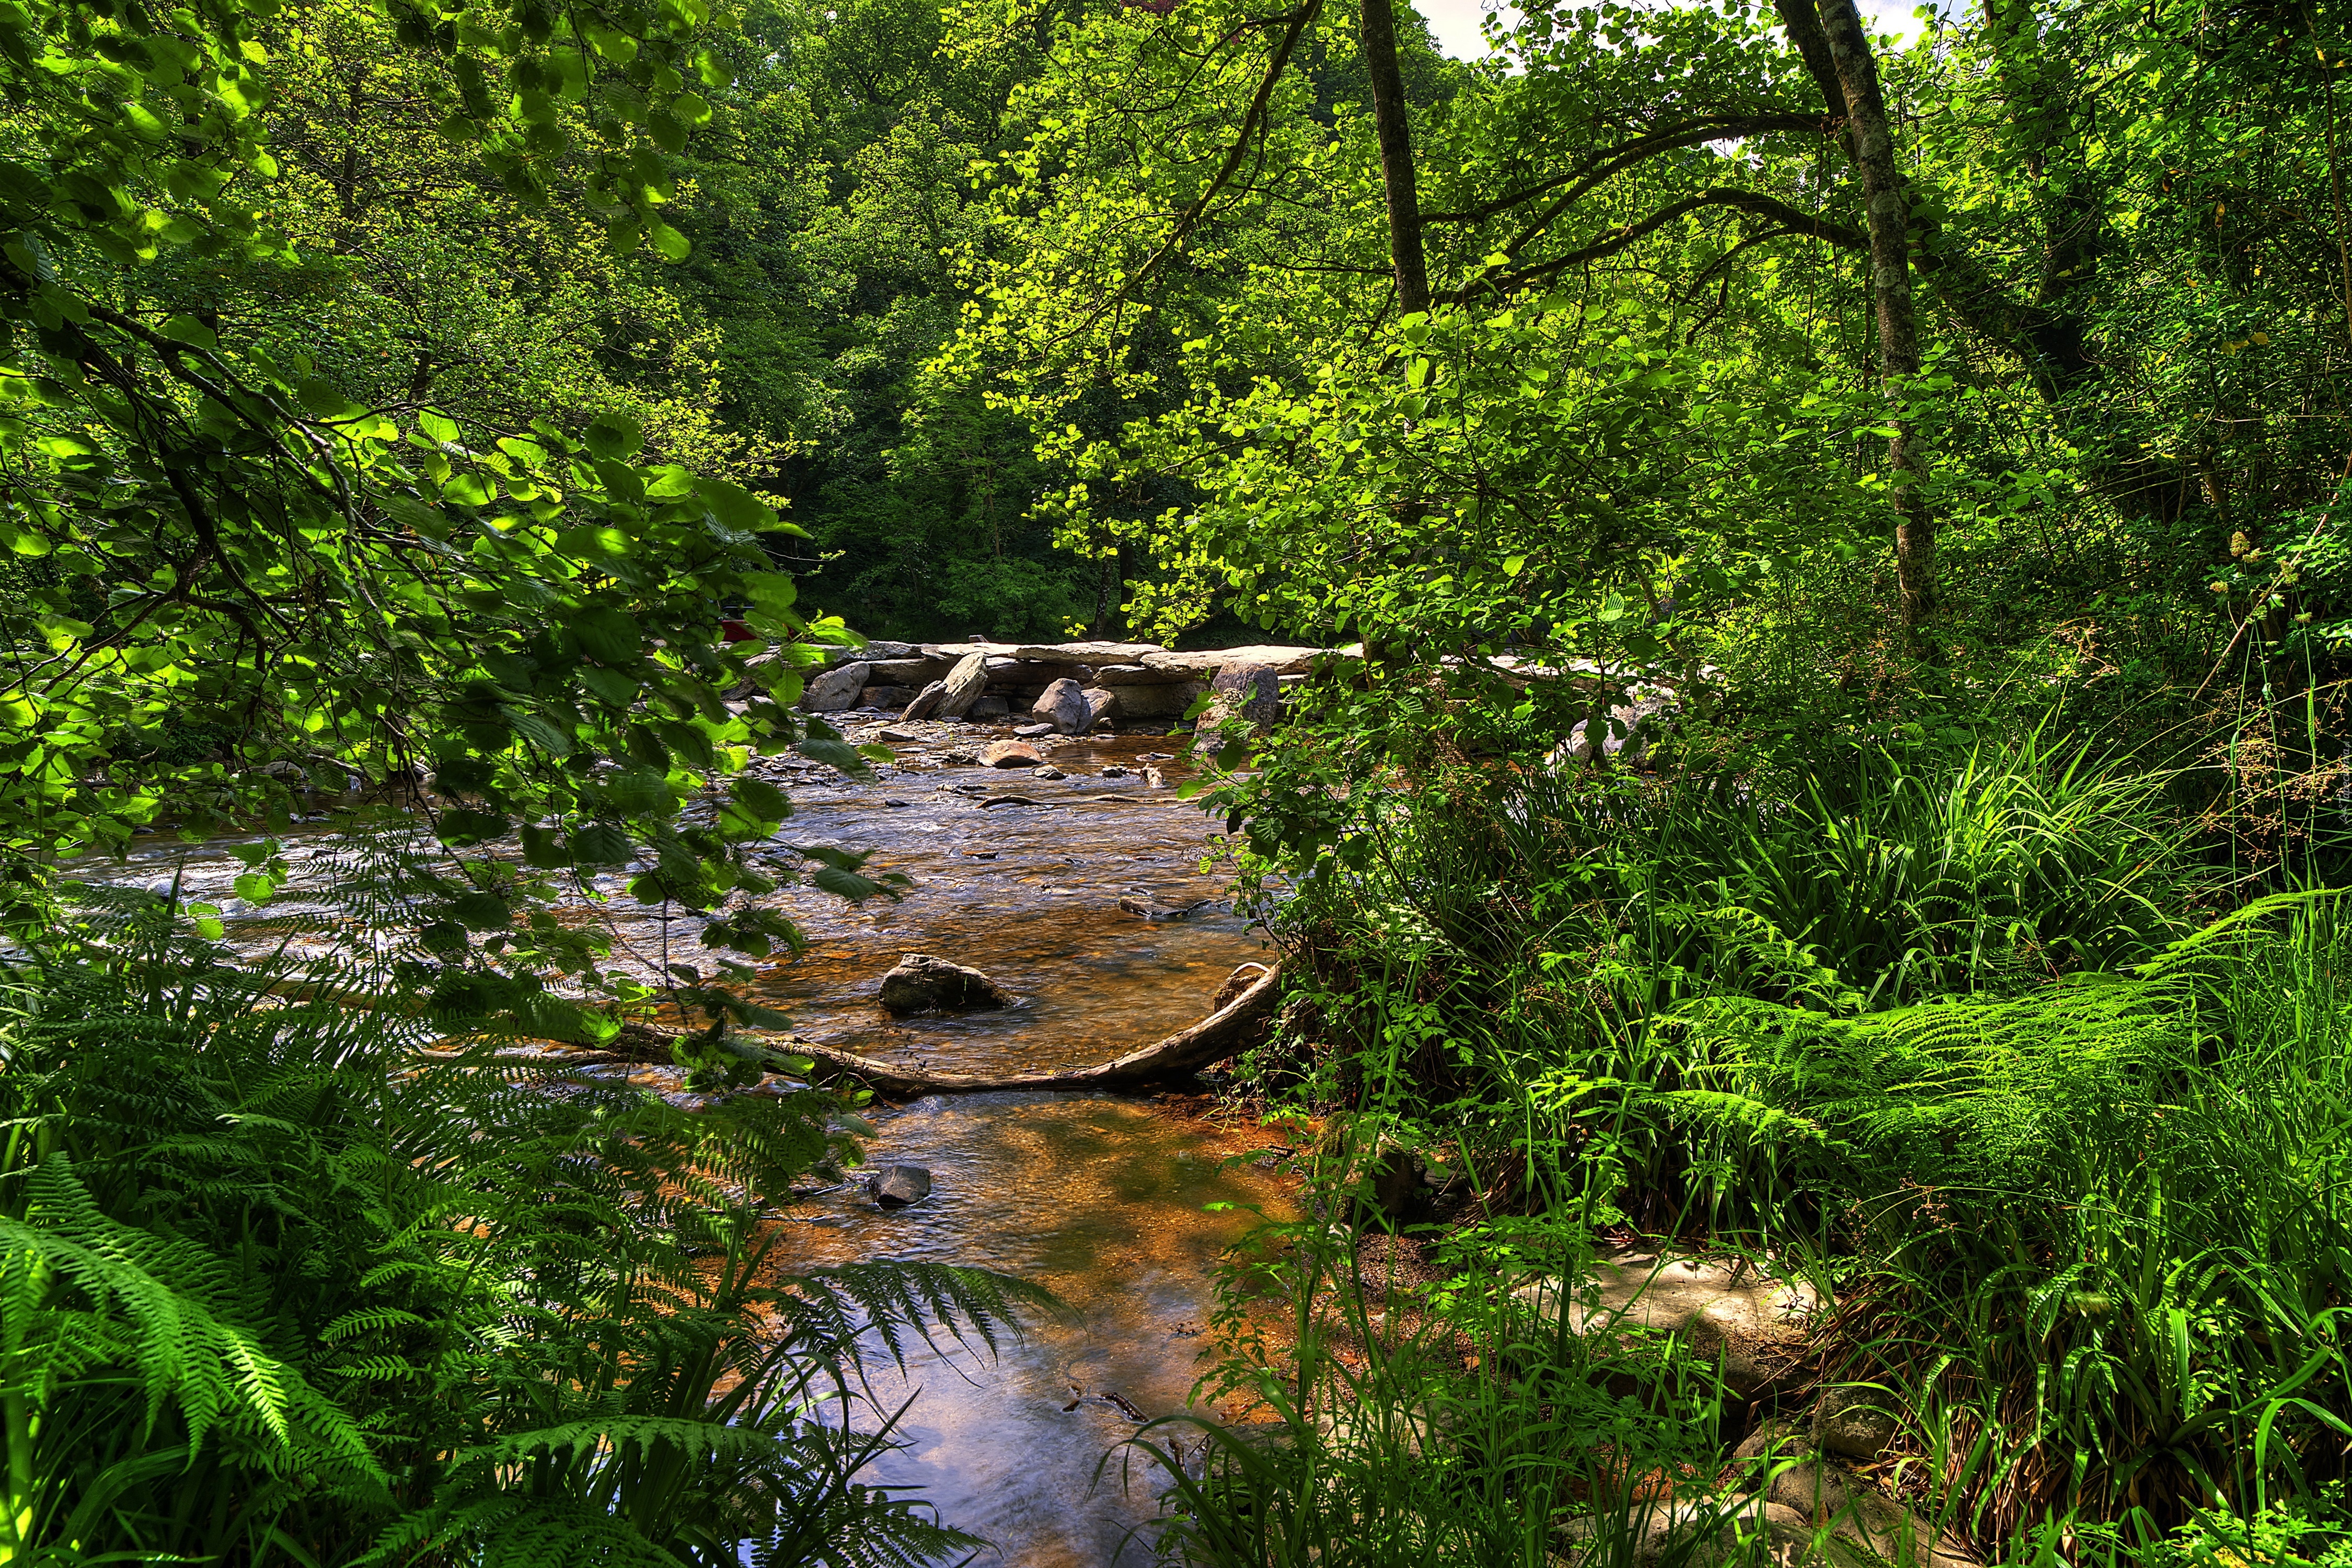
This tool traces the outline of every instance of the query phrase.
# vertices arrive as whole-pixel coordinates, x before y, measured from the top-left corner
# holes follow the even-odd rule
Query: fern
[[[771,1268],[764,1215],[803,1177],[856,1159],[832,1095],[751,1096],[695,1116],[625,1089],[474,1056],[418,1056],[449,1016],[417,954],[350,940],[337,951],[241,961],[189,934],[167,899],[93,892],[68,942],[17,971],[0,1025],[0,1413],[11,1449],[9,1517],[29,1521],[28,1555],[66,1545],[83,1559],[537,1563],[916,1563],[973,1545],[856,1474],[888,1441],[854,1431],[862,1353],[900,1358],[914,1336],[936,1335],[988,1354],[1048,1300],[1042,1292],[984,1272],[917,1264],[866,1264],[795,1279]],[[349,889],[361,900],[447,893],[446,871],[402,866],[396,846],[376,838],[355,848]],[[466,1031],[488,1048],[505,1037],[478,1016]],[[323,942],[334,922],[305,914],[295,925]]]

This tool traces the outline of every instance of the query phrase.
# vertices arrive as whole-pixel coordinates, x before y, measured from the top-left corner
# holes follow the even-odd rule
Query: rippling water
[[[1195,1102],[1026,1092],[928,1099],[877,1115],[872,1160],[929,1166],[934,1194],[913,1208],[886,1213],[850,1187],[811,1202],[780,1250],[806,1266],[892,1257],[986,1266],[1035,1279],[1072,1307],[1072,1320],[1043,1326],[992,1360],[917,1347],[902,1374],[886,1368],[874,1390],[884,1409],[916,1396],[877,1479],[922,1487],[946,1521],[992,1540],[995,1561],[1020,1568],[1076,1568],[1150,1559],[1149,1541],[1129,1539],[1153,1514],[1150,1476],[1123,1489],[1117,1447],[1147,1417],[1181,1410],[1199,1372],[1215,1259],[1255,1222],[1245,1205],[1282,1212],[1288,1186],[1254,1161],[1267,1135],[1202,1120]],[[869,868],[909,875],[906,897],[853,906],[807,889],[779,896],[812,940],[803,956],[762,969],[757,989],[811,1038],[890,1058],[961,1070],[1008,1072],[1079,1065],[1120,1054],[1200,1019],[1235,965],[1271,955],[1224,902],[1213,824],[1196,809],[1137,777],[1103,779],[1102,767],[1164,766],[1171,738],[1137,735],[1066,744],[1051,752],[1063,781],[944,763],[941,758],[1006,732],[931,728],[872,784],[810,767],[788,783],[797,808],[783,840],[873,852]],[[261,911],[236,905],[229,884],[240,867],[223,842],[191,847],[152,838],[106,879],[165,884],[179,873],[185,896],[223,903],[236,940],[274,935],[305,895],[304,864],[335,849],[332,830],[313,826],[286,836],[297,878],[286,901]],[[893,1020],[874,999],[880,974],[915,951],[984,969],[1016,996],[1003,1011]],[[629,965],[649,974],[669,959],[698,957],[693,921],[663,921],[619,899],[610,905]],[[1122,895],[1168,908],[1212,900],[1182,920],[1149,921],[1120,908]],[[1034,804],[983,804],[971,786]],[[660,1069],[631,1076],[659,1085]]]

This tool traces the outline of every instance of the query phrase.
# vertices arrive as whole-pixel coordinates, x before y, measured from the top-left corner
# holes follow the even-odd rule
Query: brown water
[[[989,1359],[916,1346],[902,1373],[883,1363],[873,1390],[884,1410],[916,1396],[873,1479],[922,1488],[945,1521],[992,1540],[994,1562],[1024,1568],[1078,1568],[1149,1560],[1155,1477],[1145,1471],[1122,1487],[1119,1446],[1147,1418],[1181,1411],[1201,1368],[1216,1258],[1256,1221],[1250,1206],[1286,1215],[1288,1184],[1256,1162],[1269,1135],[1202,1119],[1198,1102],[1029,1092],[928,1099],[877,1114],[871,1160],[928,1166],[935,1191],[910,1209],[884,1212],[852,1187],[811,1201],[780,1250],[807,1267],[886,1257],[986,1266],[1044,1284],[1073,1310]],[[928,737],[869,784],[812,767],[782,773],[797,806],[783,840],[871,852],[870,869],[906,872],[913,883],[902,900],[851,905],[807,888],[776,897],[811,938],[800,960],[762,968],[756,988],[809,1037],[894,1059],[962,1070],[1014,1071],[1081,1064],[1119,1054],[1200,1019],[1235,965],[1272,955],[1224,901],[1215,825],[1169,790],[1096,773],[1175,750],[1173,739],[1137,735],[1064,745],[1051,754],[1065,781],[942,764],[940,757],[1007,732],[924,728]],[[169,886],[224,905],[235,941],[278,940],[289,910],[328,907],[305,900],[305,862],[330,863],[338,845],[331,828],[310,826],[285,836],[298,880],[264,911],[236,903],[229,884],[241,867],[226,847],[148,839],[111,880]],[[893,1020],[874,1001],[880,974],[908,952],[928,952],[985,970],[1015,994],[1001,1012]],[[610,905],[625,965],[650,977],[670,961],[705,961],[692,919],[660,920],[619,899]],[[1124,894],[1174,907],[1211,899],[1184,920],[1150,921],[1118,907]],[[989,806],[955,785],[1035,801]],[[653,1087],[675,1087],[655,1068],[630,1076]],[[862,742],[880,726],[848,729]]]

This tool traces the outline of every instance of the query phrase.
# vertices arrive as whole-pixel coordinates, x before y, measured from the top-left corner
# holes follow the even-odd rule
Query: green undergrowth
[[[0,1432],[6,1463],[0,1562],[331,1564],[919,1564],[976,1548],[915,1502],[861,1479],[898,1415],[862,1399],[859,1365],[942,1330],[983,1354],[1043,1298],[1017,1282],[976,1270],[898,1262],[789,1273],[771,1248],[794,1185],[857,1159],[845,1103],[826,1093],[736,1097],[693,1114],[627,1088],[560,1078],[481,1054],[419,1059],[412,1047],[453,1026],[346,950],[338,962],[233,963],[159,900],[133,903],[106,935],[18,955],[0,996]]]
[[[1333,1114],[1333,1184],[1368,1184],[1400,1145],[1454,1180],[1455,1198],[1406,1219],[1444,1267],[1403,1295],[1406,1348],[1340,1366],[1306,1341],[1281,1442],[1235,1446],[1179,1500],[1214,1562],[1408,1562],[1377,1537],[1479,1539],[1487,1561],[1539,1562],[1565,1506],[1606,1500],[1605,1477],[1684,1475],[1680,1495],[1701,1496],[1739,1436],[1832,1384],[1872,1390],[1902,1415],[1876,1480],[1992,1561],[2311,1562],[2339,1550],[2352,1400],[2344,1316],[2352,1300],[2352,935],[2332,894],[2252,888],[2194,853],[2178,777],[2026,738],[1925,752],[1862,748],[1801,770],[1675,784],[1537,776],[1362,796],[1349,853],[1328,856],[1276,919],[1291,948],[1292,993],[1280,1029],[1251,1064],[1258,1087]],[[1507,1289],[1634,1237],[1763,1259],[1834,1292],[1805,1363],[1752,1403],[1710,1386],[1705,1367],[1559,1342],[1531,1354]],[[1375,1310],[1345,1226],[1307,1226],[1290,1267],[1329,1276],[1322,1316]],[[1309,1517],[1327,1505],[1381,1527],[1338,1529],[1312,1552],[1230,1546],[1233,1521]],[[1307,1408],[1320,1399],[1359,1412],[1349,1432],[1407,1430],[1406,1412],[1444,1407],[1456,1415],[1413,1439],[1444,1462],[1405,1465],[1401,1436],[1339,1442]]]

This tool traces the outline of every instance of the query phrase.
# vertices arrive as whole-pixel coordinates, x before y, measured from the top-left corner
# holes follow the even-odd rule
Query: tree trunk
[[[1430,306],[1422,221],[1405,97],[1397,58],[1392,0],[1360,0],[1361,43],[1370,86],[1389,222],[1391,252],[1401,314],[1424,313]]]
[[[1893,406],[1887,463],[1898,506],[1895,550],[1903,625],[1916,631],[1926,621],[1936,603],[1935,527],[1921,490],[1927,469],[1906,408],[1911,383],[1920,372],[1908,240],[1908,209],[1875,65],[1854,0],[1820,0],[1820,16],[1847,111],[1849,140],[1864,194],[1870,245],[1872,291],[1886,396]]]

